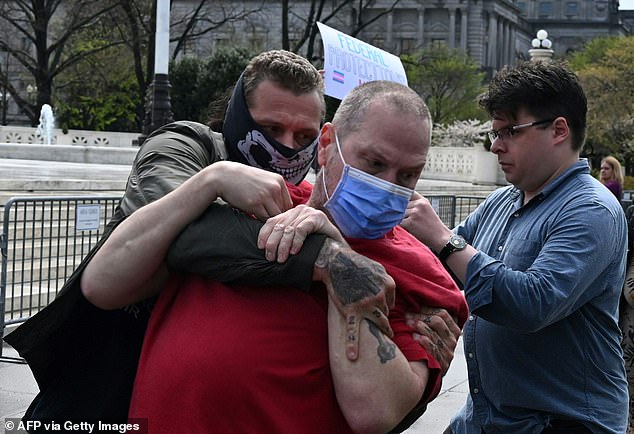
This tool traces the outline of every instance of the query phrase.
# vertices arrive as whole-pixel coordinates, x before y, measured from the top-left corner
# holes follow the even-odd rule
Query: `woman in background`
[[[607,156],[601,161],[600,172],[600,182],[606,186],[617,198],[618,200],[622,200],[623,182],[623,177],[620,163],[614,156]]]

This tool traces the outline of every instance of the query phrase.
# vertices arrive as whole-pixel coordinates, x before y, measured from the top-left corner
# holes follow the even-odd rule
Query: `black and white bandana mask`
[[[311,143],[299,149],[293,149],[286,146],[265,134],[262,127],[255,122],[248,110],[243,89],[242,75],[236,84],[228,105],[223,126],[223,133],[230,160],[246,164],[280,174],[289,182],[297,185],[302,181],[308,172],[315,157],[318,143],[318,137]]]

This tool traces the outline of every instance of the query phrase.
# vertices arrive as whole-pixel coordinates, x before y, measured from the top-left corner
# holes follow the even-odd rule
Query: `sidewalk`
[[[468,384],[466,370],[466,363],[463,352],[462,341],[460,341],[456,350],[456,355],[448,372],[444,378],[442,390],[438,397],[430,404],[426,413],[404,433],[408,434],[441,434],[447,426],[452,415],[464,404],[468,390]],[[2,354],[4,358],[0,360],[0,427],[4,427],[4,419],[9,418],[20,418],[39,390],[27,364],[7,363],[7,357],[17,357],[16,351],[4,343]]]
[[[10,358],[17,358],[18,354],[14,349],[3,342],[2,360],[0,358],[0,426],[4,433],[4,418],[17,418],[21,417],[28,406],[39,390],[28,366],[29,365],[10,362]]]
[[[447,427],[451,418],[465,403],[468,392],[468,381],[466,360],[464,354],[462,338],[458,341],[454,359],[451,364],[450,368],[444,378],[440,394],[430,403],[426,412],[407,430],[403,433],[410,434],[442,434]]]

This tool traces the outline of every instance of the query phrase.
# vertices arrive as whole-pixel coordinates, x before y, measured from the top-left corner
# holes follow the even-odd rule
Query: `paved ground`
[[[0,427],[4,430],[4,423],[6,418],[16,418],[21,417],[33,398],[39,390],[27,364],[14,363],[12,358],[16,358],[18,353],[5,343],[2,349],[2,359],[0,359]]]
[[[468,386],[466,371],[466,364],[462,349],[462,342],[459,342],[454,361],[444,379],[441,394],[430,404],[426,413],[405,432],[409,434],[441,434],[447,426],[449,420],[458,408],[465,402]],[[39,391],[28,365],[22,364],[10,363],[7,357],[17,357],[16,351],[5,344],[3,348],[3,358],[0,362],[0,427],[4,427],[7,418],[17,418],[21,417],[33,398]]]

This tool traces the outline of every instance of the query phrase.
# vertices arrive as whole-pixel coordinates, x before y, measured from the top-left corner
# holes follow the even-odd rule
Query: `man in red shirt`
[[[130,410],[130,417],[148,417],[151,432],[194,432],[388,432],[413,410],[422,407],[438,393],[442,374],[439,363],[416,342],[405,320],[405,312],[418,312],[423,304],[444,308],[463,325],[467,312],[463,296],[434,254],[398,225],[402,218],[425,161],[431,137],[431,118],[421,98],[408,87],[389,82],[372,82],[356,88],[343,101],[332,122],[323,126],[319,142],[320,173],[314,190],[306,183],[289,187],[295,208],[270,220],[270,236],[262,236],[268,250],[306,232],[323,232],[343,249],[351,248],[365,256],[351,259],[335,253],[326,260],[339,271],[329,275],[337,284],[316,285],[308,292],[284,288],[270,288],[265,291],[204,280],[195,276],[173,274],[160,267],[139,290],[126,288],[126,270],[134,272],[154,246],[168,244],[194,216],[193,203],[204,202],[203,207],[219,196],[218,180],[208,180],[202,171],[166,197],[140,209],[121,224],[88,265],[82,278],[82,290],[89,301],[100,307],[123,306],[160,292],[146,335]],[[365,292],[387,285],[396,285],[396,303],[388,317],[394,333],[393,341],[369,321],[361,321],[358,359],[352,360],[344,353],[354,325],[342,313],[341,305],[355,301],[355,292],[347,290],[345,299],[334,288],[357,288]],[[108,292],[99,289],[100,270],[115,266],[120,282],[110,280]],[[316,274],[325,265],[316,263]],[[214,184],[214,192],[204,188]],[[375,316],[385,315],[377,308]]]

